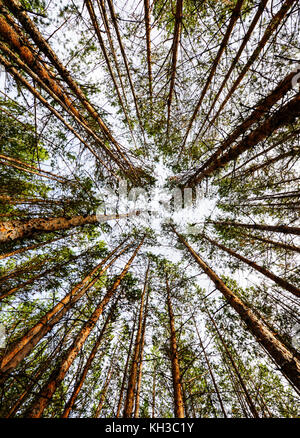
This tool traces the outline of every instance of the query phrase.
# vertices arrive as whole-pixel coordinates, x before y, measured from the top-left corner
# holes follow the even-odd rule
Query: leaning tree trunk
[[[98,351],[99,347],[102,342],[105,333],[111,319],[113,315],[115,306],[116,306],[118,299],[117,299],[110,311],[107,317],[99,335],[87,360],[83,370],[78,381],[75,386],[72,394],[65,407],[61,418],[68,418],[72,409],[73,408],[79,393],[85,381],[87,374],[91,367],[93,361]]]
[[[239,260],[247,264],[273,281],[278,285],[284,289],[290,292],[297,297],[300,297],[300,289],[290,283],[284,279],[281,278],[269,271],[265,268],[261,266],[241,255],[210,238],[204,235],[201,236],[208,241],[213,245],[221,249]]]
[[[84,215],[74,216],[71,218],[62,217],[46,218],[35,218],[28,220],[16,220],[0,222],[0,244],[18,239],[29,238],[38,233],[43,233],[59,231],[89,224],[97,224],[111,220],[129,217],[137,214],[139,212],[129,212],[131,213],[104,215]]]
[[[96,325],[104,309],[111,299],[112,298],[121,282],[127,273],[131,265],[144,241],[144,237],[137,247],[121,273],[116,280],[113,285],[108,291],[88,320],[82,327],[80,331],[75,338],[72,344],[63,356],[60,362],[50,375],[49,379],[26,412],[26,417],[33,418],[40,418],[53,396],[59,385],[63,380],[70,367],[76,358],[90,333]]]
[[[147,281],[149,269],[149,263],[148,265],[144,286],[143,292],[141,298],[138,325],[133,356],[131,366],[127,391],[124,407],[124,412],[123,417],[125,418],[132,417],[133,408],[134,404],[134,391],[136,386],[137,380],[138,364],[139,354],[141,349],[142,329],[143,318],[144,304],[144,299],[146,291],[147,285]]]
[[[300,227],[296,227],[292,226],[292,227],[284,225],[276,225],[254,224],[250,224],[231,221],[221,222],[223,221],[210,221],[210,223],[211,223],[218,226],[226,227],[228,226],[245,228],[250,229],[254,229],[264,231],[269,231],[286,234],[300,235]]]
[[[214,283],[216,287],[224,296],[230,306],[234,308],[246,325],[247,327],[278,365],[279,369],[294,386],[296,388],[300,391],[300,361],[296,355],[288,349],[262,321],[240,298],[235,295],[217,275],[200,257],[178,232],[173,228],[173,230],[179,238],[180,242],[184,244],[197,263]]]
[[[171,352],[172,374],[173,383],[174,401],[174,413],[176,418],[184,418],[184,406],[182,390],[181,376],[180,369],[178,351],[175,326],[174,315],[171,300],[170,294],[170,290],[167,278],[166,277],[167,301],[168,311],[169,315],[170,333],[170,348]]]
[[[45,335],[51,331],[54,326],[58,323],[67,312],[98,280],[117,259],[128,249],[130,245],[128,245],[104,267],[103,266],[116,251],[123,245],[124,241],[104,259],[80,282],[60,301],[50,310],[20,339],[11,346],[3,357],[2,359],[0,368],[1,374],[9,372],[16,368],[19,364],[34,348],[37,344]]]

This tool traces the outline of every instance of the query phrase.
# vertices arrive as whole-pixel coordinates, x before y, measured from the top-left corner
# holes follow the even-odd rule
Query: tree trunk
[[[259,418],[259,415],[252,399],[252,398],[249,393],[245,383],[233,358],[228,347],[215,322],[211,316],[209,311],[206,309],[210,320],[212,324],[215,329],[218,336],[225,350],[226,354],[230,361],[236,375],[242,388],[246,398],[247,403],[254,418]]]
[[[170,332],[170,348],[171,352],[172,374],[173,383],[174,401],[174,410],[175,418],[184,418],[184,406],[183,399],[181,378],[179,362],[177,343],[174,316],[171,300],[168,280],[166,277],[167,302],[169,316]]]
[[[68,229],[89,224],[97,224],[111,220],[129,217],[136,214],[138,212],[131,212],[126,214],[98,215],[74,216],[71,218],[62,217],[46,218],[35,218],[24,221],[25,220],[17,220],[0,222],[0,242],[7,242],[18,239],[29,238],[38,233],[47,232],[51,232]]]
[[[148,289],[146,304],[145,303],[144,317],[143,324],[141,341],[141,345],[139,353],[139,364],[137,382],[136,392],[135,407],[134,414],[134,418],[138,418],[139,416],[140,391],[141,391],[142,370],[143,366],[143,358],[145,339],[146,324],[148,309],[149,294],[149,290]]]
[[[227,418],[227,416],[223,403],[214,375],[212,370],[211,365],[202,342],[198,328],[196,322],[194,315],[193,314],[193,319],[200,345],[201,348],[203,352],[205,360],[206,363],[214,386],[219,402],[224,418]]]
[[[122,272],[118,277],[111,288],[107,292],[89,319],[83,326],[78,334],[58,365],[51,374],[48,381],[37,396],[29,408],[26,413],[26,417],[33,418],[40,418],[42,415],[45,408],[47,407],[60,383],[61,383],[85,342],[91,331],[92,331],[100,317],[104,309],[115,293],[120,283],[127,273],[132,263],[144,241],[144,237],[135,250],[129,261],[127,263]]]
[[[100,344],[102,343],[103,337],[105,333],[109,323],[113,315],[115,306],[116,306],[118,299],[117,299],[110,311],[107,317],[99,335],[87,360],[83,370],[78,381],[75,386],[72,394],[69,400],[66,405],[63,413],[61,418],[68,418],[72,409],[73,409],[75,403],[79,393],[84,383],[85,379],[99,348]]]
[[[269,231],[281,233],[285,234],[289,234],[300,235],[300,227],[291,227],[284,225],[276,225],[254,224],[249,224],[230,221],[223,222],[219,221],[211,221],[212,224],[222,226],[227,226],[240,227],[265,231]]]
[[[117,408],[116,417],[117,418],[119,418],[121,410],[122,403],[124,394],[125,384],[127,376],[127,372],[129,365],[132,349],[136,324],[137,320],[137,313],[136,313],[133,326],[132,329],[130,340],[127,357],[124,370],[121,386],[119,399]]]
[[[52,329],[75,303],[88,291],[118,258],[123,253],[129,248],[129,245],[124,248],[108,265],[103,268],[104,265],[109,259],[121,246],[126,241],[124,241],[104,259],[80,282],[58,303],[41,318],[39,322],[34,325],[23,337],[12,345],[2,359],[0,369],[2,373],[9,372],[19,365],[19,364],[34,348],[43,337],[52,330]]]
[[[213,282],[218,290],[223,294],[229,304],[234,308],[246,325],[247,327],[278,365],[279,369],[294,386],[296,388],[300,391],[300,362],[295,356],[281,341],[277,339],[275,335],[240,298],[235,295],[216,274],[200,257],[177,231],[173,226],[173,231],[175,232],[179,239],[185,246],[198,264]]]
[[[139,357],[141,349],[142,330],[144,305],[144,300],[147,287],[148,276],[149,270],[149,263],[148,263],[142,296],[141,297],[140,309],[139,314],[138,327],[135,341],[135,345],[133,355],[129,377],[127,392],[124,406],[124,410],[123,417],[128,418],[132,417],[132,415],[134,404],[134,391],[136,387],[137,382],[138,362]]]
[[[300,297],[300,289],[295,286],[291,284],[287,281],[277,276],[262,266],[258,265],[254,262],[249,260],[245,257],[228,248],[223,245],[218,243],[214,240],[204,235],[201,236],[215,246],[221,249],[241,261],[247,264],[265,276],[273,281],[278,285],[284,289],[290,292],[297,297]]]

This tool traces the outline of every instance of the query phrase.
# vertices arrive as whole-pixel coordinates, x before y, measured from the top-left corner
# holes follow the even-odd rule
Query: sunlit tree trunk
[[[134,392],[137,384],[138,368],[138,362],[141,349],[142,332],[144,305],[144,300],[147,288],[147,284],[149,268],[149,263],[147,268],[143,291],[141,298],[139,315],[137,332],[136,336],[134,349],[129,376],[127,391],[124,407],[124,411],[123,415],[125,418],[132,417],[132,413],[134,405]]]
[[[280,370],[293,385],[299,390],[300,388],[300,360],[296,357],[294,353],[289,350],[262,321],[240,298],[235,295],[217,275],[200,257],[186,241],[173,227],[173,230],[197,263],[213,282],[218,290],[223,294],[230,306],[234,308],[244,322],[251,333],[255,336],[258,341],[267,351],[277,364]]]
[[[92,331],[104,309],[115,293],[122,280],[125,276],[144,241],[144,237],[137,247],[121,273],[115,281],[112,287],[107,292],[89,319],[82,327],[80,331],[75,338],[72,344],[63,356],[57,367],[52,372],[47,382],[26,412],[26,417],[33,418],[37,418],[41,417],[45,409],[51,400],[57,388],[64,378],[70,367],[76,358],[90,333]]]
[[[174,316],[171,299],[169,286],[167,277],[166,279],[167,301],[168,312],[169,316],[170,334],[170,350],[171,354],[172,374],[173,383],[174,401],[174,413],[176,418],[184,418],[184,406],[182,390],[182,386],[180,369],[177,344],[175,324]]]

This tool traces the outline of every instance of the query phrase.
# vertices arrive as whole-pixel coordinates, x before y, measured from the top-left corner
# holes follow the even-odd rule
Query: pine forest
[[[3,418],[300,418],[300,97],[300,2],[293,0],[0,0],[0,413]]]

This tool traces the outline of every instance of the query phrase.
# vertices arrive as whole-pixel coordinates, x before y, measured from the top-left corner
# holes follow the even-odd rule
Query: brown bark
[[[291,227],[284,225],[276,225],[254,224],[249,224],[230,221],[223,222],[219,221],[211,221],[210,223],[221,226],[229,226],[253,229],[264,231],[269,231],[281,233],[285,234],[289,234],[300,235],[300,228],[298,227]]]
[[[130,370],[127,391],[126,397],[124,405],[124,410],[123,417],[128,418],[132,417],[132,415],[134,404],[134,392],[137,383],[138,363],[141,347],[142,331],[144,304],[144,300],[147,287],[148,274],[149,270],[149,263],[147,268],[143,291],[141,298],[139,314],[138,325],[133,355]]]
[[[110,215],[98,215],[74,216],[71,218],[60,217],[52,218],[35,218],[25,221],[21,220],[17,220],[0,222],[0,242],[6,242],[27,237],[32,237],[35,233],[51,232],[68,229],[89,224],[97,224],[111,220],[125,218],[137,214],[134,212],[131,213]]]
[[[44,410],[51,400],[57,388],[64,378],[70,367],[76,358],[90,333],[92,331],[100,317],[104,309],[115,293],[122,280],[125,276],[144,241],[144,237],[137,247],[121,273],[116,280],[111,288],[107,292],[89,319],[82,327],[80,331],[58,365],[51,374],[48,381],[37,396],[29,408],[26,413],[26,417],[33,418],[40,418],[42,415]]]
[[[221,169],[230,162],[236,160],[240,155],[271,135],[276,130],[293,122],[300,114],[300,95],[298,94],[285,105],[281,108],[271,117],[265,120],[260,126],[255,129],[242,140],[238,143],[230,148],[220,157],[213,155],[207,164],[198,169],[192,176],[187,179],[186,184],[192,186],[193,186],[203,180],[205,176],[209,176],[216,171]]]
[[[52,330],[52,329],[75,303],[90,289],[107,270],[131,245],[128,245],[104,267],[105,264],[119,249],[123,245],[124,241],[105,258],[80,282],[59,302],[50,310],[20,339],[10,346],[1,361],[0,369],[2,373],[12,370],[27,356],[44,336]]]
[[[80,391],[85,381],[87,374],[91,367],[93,361],[102,342],[103,338],[114,312],[114,308],[117,303],[118,299],[117,299],[109,313],[107,317],[99,335],[87,360],[83,370],[78,381],[75,386],[72,394],[65,407],[61,418],[68,418],[73,408]]]
[[[259,343],[263,346],[278,366],[280,370],[293,385],[299,390],[300,388],[300,361],[295,357],[294,353],[289,350],[262,321],[242,300],[233,293],[217,275],[200,257],[177,231],[173,226],[173,230],[197,263],[214,283],[216,287],[223,295],[231,307],[235,309],[250,331],[256,338]]]
[[[265,276],[273,281],[278,285],[284,289],[290,292],[297,297],[300,297],[300,289],[297,287],[291,284],[286,280],[276,275],[269,271],[265,268],[261,266],[241,255],[232,250],[233,249],[228,248],[205,235],[201,236],[208,241],[213,245],[221,249],[241,261],[247,264]]]
[[[187,129],[183,142],[182,151],[185,146],[189,132],[201,106],[206,93],[211,83],[213,77],[215,73],[220,60],[227,45],[231,34],[234,27],[240,15],[241,10],[242,6],[244,0],[238,0],[232,13],[230,21],[225,34],[219,48],[218,52],[211,68],[210,73],[207,79],[202,91],[198,102],[192,116]]]
[[[184,406],[182,388],[180,368],[176,335],[175,322],[170,293],[170,289],[169,287],[168,280],[166,277],[167,301],[168,311],[169,315],[170,333],[170,348],[171,352],[172,374],[173,383],[174,401],[174,412],[175,418],[184,418]]]

